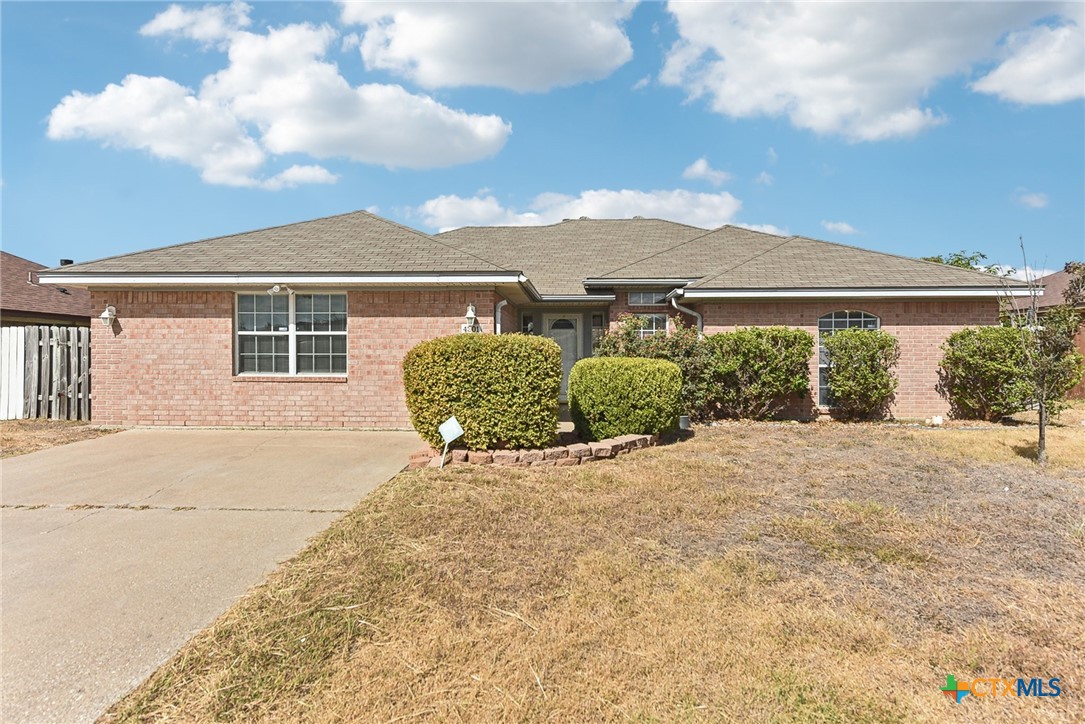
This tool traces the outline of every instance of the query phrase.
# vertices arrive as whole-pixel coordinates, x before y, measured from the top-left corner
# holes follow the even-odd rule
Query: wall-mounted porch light
[[[101,320],[103,325],[107,327],[111,326],[117,318],[116,309],[114,305],[108,305],[99,317]]]
[[[465,324],[461,325],[461,333],[477,333],[482,332],[482,327],[478,320],[476,312],[476,308],[474,304],[469,304],[465,317]]]

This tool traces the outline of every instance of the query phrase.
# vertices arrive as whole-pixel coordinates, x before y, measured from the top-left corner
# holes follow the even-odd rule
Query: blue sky
[[[365,208],[429,232],[467,224],[549,223],[570,217],[658,216],[703,226],[733,223],[916,256],[968,249],[1019,268],[1018,236],[1024,236],[1032,264],[1054,270],[1085,253],[1085,6],[1035,3],[693,4],[331,4],[305,3],[2,3],[2,245],[9,252],[53,265],[61,256],[83,260]]]

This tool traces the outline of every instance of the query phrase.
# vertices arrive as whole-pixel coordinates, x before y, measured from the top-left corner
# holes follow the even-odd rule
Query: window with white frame
[[[865,312],[844,310],[835,312],[822,316],[819,320],[819,356],[818,360],[819,374],[818,405],[831,406],[832,402],[828,384],[828,376],[830,365],[829,355],[824,343],[825,339],[840,330],[857,328],[859,329],[876,330],[880,328],[880,319],[876,316]]]
[[[628,302],[630,306],[656,306],[666,304],[667,290],[653,290],[651,291],[632,291],[628,292]]]
[[[293,294],[239,293],[237,297],[237,370],[239,374],[346,374],[346,331],[347,315],[345,294]]]
[[[667,334],[667,328],[668,318],[666,314],[638,314],[637,317],[645,322],[644,326],[638,330],[639,334],[642,339],[660,333]]]

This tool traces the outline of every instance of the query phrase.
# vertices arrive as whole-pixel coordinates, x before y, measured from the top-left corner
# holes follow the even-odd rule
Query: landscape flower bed
[[[625,435],[596,442],[583,443],[572,441],[576,437],[564,432],[557,442],[567,443],[543,449],[469,451],[465,449],[454,449],[449,451],[444,462],[445,466],[458,464],[495,465],[513,467],[571,466],[599,460],[609,459],[658,444],[660,438],[655,435]],[[442,451],[428,446],[411,455],[408,470],[424,467],[440,467]]]

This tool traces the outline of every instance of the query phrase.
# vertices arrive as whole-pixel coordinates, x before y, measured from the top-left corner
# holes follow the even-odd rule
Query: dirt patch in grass
[[[0,422],[0,457],[5,458],[25,454],[39,450],[94,438],[117,432],[117,429],[105,429],[91,425],[85,422],[42,419],[12,420]]]
[[[1035,466],[991,464],[936,453],[915,444],[911,430],[874,425],[750,425],[702,429],[692,441],[594,465],[541,471],[473,467],[405,473],[383,486],[216,622],[107,715],[106,721],[173,720],[409,721],[422,720],[655,720],[910,721],[1071,720],[1085,717],[1081,688],[1085,669],[1085,489],[1072,468],[1057,476]],[[987,677],[1061,677],[1064,694],[1057,699],[978,699],[955,706],[938,691],[948,673],[960,680]]]

